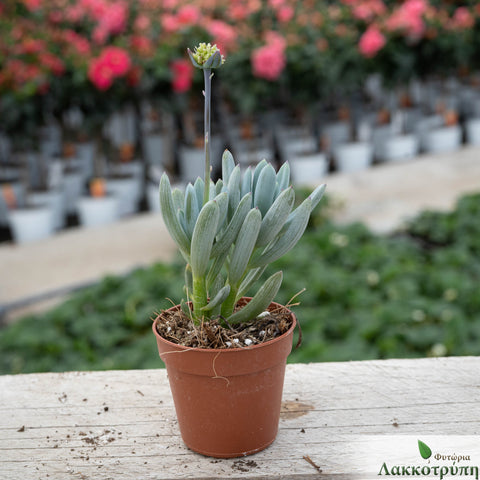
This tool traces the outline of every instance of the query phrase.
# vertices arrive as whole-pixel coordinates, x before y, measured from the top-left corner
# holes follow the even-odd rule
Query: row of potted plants
[[[203,174],[204,151],[200,125],[201,113],[198,109],[176,116],[144,101],[139,110],[130,104],[113,113],[95,138],[84,137],[79,128],[86,120],[80,110],[69,111],[63,123],[68,127],[67,132],[54,122],[47,127],[38,128],[36,150],[17,150],[14,140],[2,135],[0,143],[0,180],[3,188],[0,203],[0,223],[17,231],[18,218],[27,218],[30,226],[35,213],[31,208],[20,216],[19,207],[45,204],[39,226],[33,229],[40,238],[63,227],[69,215],[77,215],[79,224],[89,226],[107,222],[138,211],[140,201],[151,210],[158,210],[158,183],[163,172],[167,171],[178,181],[193,181]],[[274,162],[277,169],[288,160],[293,180],[297,184],[319,182],[328,172],[360,170],[378,162],[408,160],[423,152],[453,151],[464,143],[479,144],[480,98],[476,77],[461,80],[414,82],[396,90],[385,88],[375,77],[370,78],[359,95],[324,104],[315,111],[276,109],[255,117],[236,114],[229,110],[227,101],[219,101],[212,115],[216,131],[212,138],[212,174],[215,179],[221,172],[221,151],[228,145],[243,169],[264,159]],[[17,207],[9,222],[9,207]],[[53,216],[53,221],[44,221],[45,216]],[[13,233],[14,238],[21,239],[21,234]]]
[[[369,74],[377,72],[390,84],[404,83],[414,75],[424,78],[429,75],[464,74],[477,68],[476,46],[479,39],[478,19],[480,10],[476,4],[435,0],[407,0],[400,2],[373,0],[327,2],[319,0],[270,0],[263,2],[255,0],[208,0],[155,2],[141,1],[133,3],[122,0],[16,0],[2,4],[0,19],[0,107],[3,129],[10,133],[19,131],[18,126],[22,125],[21,135],[43,123],[52,115],[62,124],[64,113],[75,107],[80,109],[89,121],[81,127],[88,132],[95,132],[115,109],[127,102],[147,99],[175,111],[188,111],[189,98],[196,97],[201,80],[184,58],[184,46],[202,40],[215,42],[229,61],[219,76],[230,89],[224,89],[235,109],[244,113],[261,112],[267,107],[308,108],[339,93],[355,90]]]

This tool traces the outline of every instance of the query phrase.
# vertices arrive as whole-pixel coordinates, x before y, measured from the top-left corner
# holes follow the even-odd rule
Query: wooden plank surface
[[[453,358],[352,362],[348,363],[294,364],[287,367],[280,432],[275,443],[265,451],[243,459],[216,460],[193,453],[184,446],[179,435],[165,370],[52,373],[0,377],[0,479],[57,479],[134,480],[196,478],[222,479],[245,478],[270,479],[353,478],[353,473],[345,463],[343,453],[352,447],[351,438],[356,435],[454,434],[475,435],[480,434],[480,358]]]

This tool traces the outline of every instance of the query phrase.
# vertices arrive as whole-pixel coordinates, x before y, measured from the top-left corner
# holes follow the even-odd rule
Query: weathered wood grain
[[[339,452],[345,453],[352,449],[351,437],[362,434],[401,435],[480,434],[480,358],[455,358],[288,365],[280,430],[277,441],[266,450],[246,459],[214,460],[191,452],[183,444],[179,435],[165,370],[86,372],[0,376],[0,479],[50,479],[141,480],[190,478],[213,479],[255,478],[260,479],[358,478],[346,466]]]

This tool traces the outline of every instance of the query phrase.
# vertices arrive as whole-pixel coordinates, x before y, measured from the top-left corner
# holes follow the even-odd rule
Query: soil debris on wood
[[[165,310],[158,316],[157,329],[160,336],[173,343],[187,347],[217,349],[244,348],[264,343],[280,336],[289,330],[292,324],[291,312],[285,306],[264,312],[252,321],[238,324],[230,324],[220,317],[203,322],[199,325],[195,325],[191,318],[181,310]]]
[[[311,456],[306,455],[302,457],[305,460],[311,465],[320,473],[322,472],[322,469],[309,457]]]
[[[251,468],[256,468],[259,466],[258,465],[255,461],[251,460],[248,461],[244,460],[238,460],[233,462],[232,467],[233,470],[237,470],[241,472],[246,472],[250,471]]]

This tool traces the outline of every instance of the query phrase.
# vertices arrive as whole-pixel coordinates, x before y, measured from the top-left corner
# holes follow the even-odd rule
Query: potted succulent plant
[[[229,151],[225,151],[222,158],[222,176],[215,184],[210,178],[210,105],[212,70],[221,66],[224,59],[215,45],[200,44],[190,56],[194,66],[203,70],[205,82],[205,177],[187,186],[185,190],[171,189],[167,174],[162,175],[159,188],[161,212],[166,226],[185,260],[185,286],[187,301],[160,313],[152,324],[160,356],[166,365],[182,438],[189,448],[205,455],[216,457],[232,457],[248,455],[264,449],[273,442],[277,434],[286,360],[291,350],[296,318],[290,309],[273,301],[282,281],[282,272],[275,273],[265,280],[252,297],[244,297],[269,264],[290,250],[302,236],[312,211],[323,195],[325,185],[320,186],[294,210],[294,190],[289,184],[289,165],[285,162],[277,173],[272,165],[264,161],[242,173]]]

